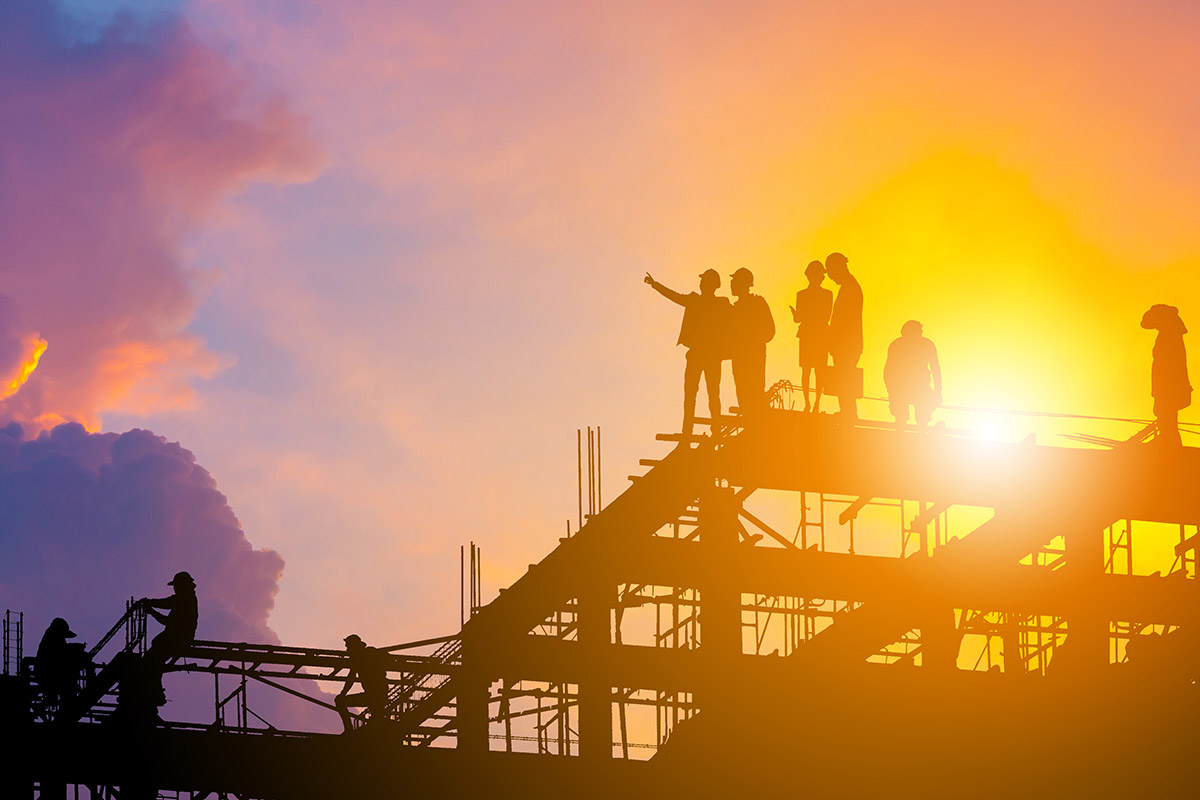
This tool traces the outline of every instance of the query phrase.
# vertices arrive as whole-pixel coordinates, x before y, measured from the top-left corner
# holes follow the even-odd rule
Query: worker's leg
[[[922,388],[914,398],[914,415],[919,429],[925,429],[931,420],[932,414],[936,405],[933,390],[927,386]]]
[[[352,716],[349,710],[352,707],[362,707],[367,699],[365,693],[358,693],[336,696],[334,705],[337,709],[343,723],[345,733],[353,730]]]
[[[143,655],[145,668],[143,673],[149,681],[153,681],[153,687],[148,689],[157,706],[165,705],[166,701],[165,690],[162,679],[165,665],[169,657],[168,653],[171,649],[171,642],[167,630],[163,630],[153,638],[149,647]]]
[[[851,350],[839,349],[831,352],[834,367],[838,374],[838,391],[839,411],[843,418],[851,422],[857,422],[858,418],[857,412],[856,393],[854,388],[857,363],[861,354]]]
[[[719,357],[708,356],[704,359],[702,368],[704,375],[710,417],[714,429],[722,413],[722,407],[720,399],[720,389],[722,362]]]
[[[152,639],[150,645],[145,652],[145,656],[149,661],[165,662],[167,657],[166,653],[169,648],[169,641],[167,631],[163,630]]]
[[[743,355],[733,360],[733,371],[739,411],[744,416],[753,415],[764,405],[765,383],[765,354],[752,353]]]
[[[369,716],[369,720],[372,724],[376,724],[382,721],[386,718],[386,713],[387,697],[385,693],[372,693],[366,697],[365,702]]]
[[[750,377],[755,411],[760,410],[767,404],[765,395],[766,389],[766,354],[765,349],[760,353],[756,353],[750,358],[752,371]]]
[[[820,413],[820,406],[826,380],[828,357],[826,353],[823,360],[814,369],[815,391],[815,398],[813,408],[814,413]]]
[[[731,367],[734,380],[736,403],[740,414],[745,415],[751,412],[751,395],[749,371],[746,357],[740,355],[732,360]]]
[[[1182,440],[1178,425],[1178,409],[1156,409],[1156,416],[1157,438],[1161,444],[1173,447],[1182,447]]]
[[[694,426],[695,406],[702,369],[702,364],[699,358],[694,356],[690,349],[686,354],[684,380],[684,395],[683,399],[684,407],[682,433],[691,434]]]
[[[177,659],[186,655],[193,642],[193,638],[186,633],[165,629],[154,638],[146,653],[147,665],[157,673],[157,693],[158,705],[164,705],[167,701],[163,684],[163,676],[168,665]]]

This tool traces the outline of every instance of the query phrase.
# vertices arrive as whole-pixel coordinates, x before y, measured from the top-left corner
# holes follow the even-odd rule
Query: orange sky
[[[334,4],[197,0],[185,9],[197,32],[268,94],[285,98],[323,155],[317,177],[297,184],[258,184],[225,199],[183,253],[205,280],[194,292],[189,329],[214,353],[186,352],[187,374],[150,362],[105,410],[105,429],[144,425],[190,447],[213,474],[256,545],[276,548],[288,562],[272,623],[285,641],[335,644],[353,626],[369,640],[437,635],[455,622],[458,544],[473,539],[484,545],[489,593],[551,549],[575,505],[574,429],[599,422],[605,429],[605,487],[611,499],[640,459],[658,453],[652,434],[677,425],[682,349],[674,347],[678,311],[640,283],[645,270],[675,289],[691,290],[701,269],[749,266],[774,310],[779,332],[769,351],[768,379],[797,378],[794,331],[786,314],[808,260],[844,251],[865,292],[866,393],[882,395],[882,355],[905,319],[919,319],[942,356],[947,404],[1147,417],[1151,334],[1137,325],[1151,303],[1177,304],[1185,321],[1199,326],[1200,158],[1194,144],[1200,12],[1183,3],[837,3],[485,4],[454,10],[370,0]]]

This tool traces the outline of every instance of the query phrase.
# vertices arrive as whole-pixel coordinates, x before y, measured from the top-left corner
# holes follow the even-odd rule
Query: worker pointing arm
[[[688,348],[685,360],[684,385],[684,416],[682,432],[691,436],[695,419],[695,401],[702,376],[706,385],[711,424],[717,425],[721,414],[720,388],[721,364],[729,345],[729,315],[732,310],[728,298],[717,295],[721,280],[718,272],[710,267],[700,275],[699,291],[685,295],[664,286],[647,273],[643,281],[666,298],[685,309],[677,343]]]
[[[665,297],[675,303],[682,306],[687,306],[687,301],[686,296],[673,290],[658,282],[647,272],[643,281],[649,285]]]

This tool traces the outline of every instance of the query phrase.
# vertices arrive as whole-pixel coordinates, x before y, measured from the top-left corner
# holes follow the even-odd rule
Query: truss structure
[[[832,417],[790,411],[778,389],[772,407],[754,417],[713,420],[710,436],[659,435],[675,446],[641,475],[492,602],[476,607],[456,635],[393,649],[388,707],[358,731],[339,737],[275,731],[244,705],[248,680],[305,695],[293,683],[344,679],[344,652],[200,641],[174,668],[214,675],[217,722],[206,731],[162,728],[128,734],[208,755],[172,772],[167,757],[146,780],[178,792],[220,791],[241,797],[388,796],[387,791],[487,792],[500,796],[609,796],[628,791],[686,791],[702,797],[766,790],[789,796],[933,795],[1147,796],[1193,787],[1200,670],[1200,583],[1196,582],[1200,513],[1200,451],[1141,444],[1094,449],[983,442],[951,432],[840,424]],[[7,724],[24,727],[28,742],[77,754],[72,768],[31,755],[13,785],[22,791],[47,779],[94,787],[120,785],[121,771],[103,767],[120,743],[97,735],[97,699],[78,723],[55,727],[53,710],[38,709],[34,686],[28,712]],[[763,506],[793,510],[787,527],[774,522]],[[253,778],[229,765],[258,759]],[[1134,547],[1154,540],[1154,554]]]

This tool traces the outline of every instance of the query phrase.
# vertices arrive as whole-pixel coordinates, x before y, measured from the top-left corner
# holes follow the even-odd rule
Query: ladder
[[[146,641],[147,611],[131,597],[126,603],[125,613],[87,654],[88,665],[93,664],[95,658],[112,639],[123,629],[126,639],[121,650],[97,672],[91,673],[77,696],[58,711],[56,718],[62,722],[73,722],[95,710],[121,678],[120,664],[127,660],[121,657],[131,653],[139,657],[145,653]],[[115,704],[106,702],[102,704],[103,711],[111,711]]]
[[[453,697],[455,692],[450,675],[433,672],[417,673],[408,673],[391,688],[383,717],[399,722],[406,730],[406,738],[414,743],[427,744],[436,736],[432,733],[418,730],[419,726],[435,713]],[[449,673],[450,669],[461,664],[462,643],[460,638],[452,638],[441,645],[430,657],[431,661]]]
[[[23,612],[17,612],[15,618],[13,610],[6,610],[3,622],[3,674],[7,676],[12,675],[19,675],[21,671],[20,667],[23,654]]]

